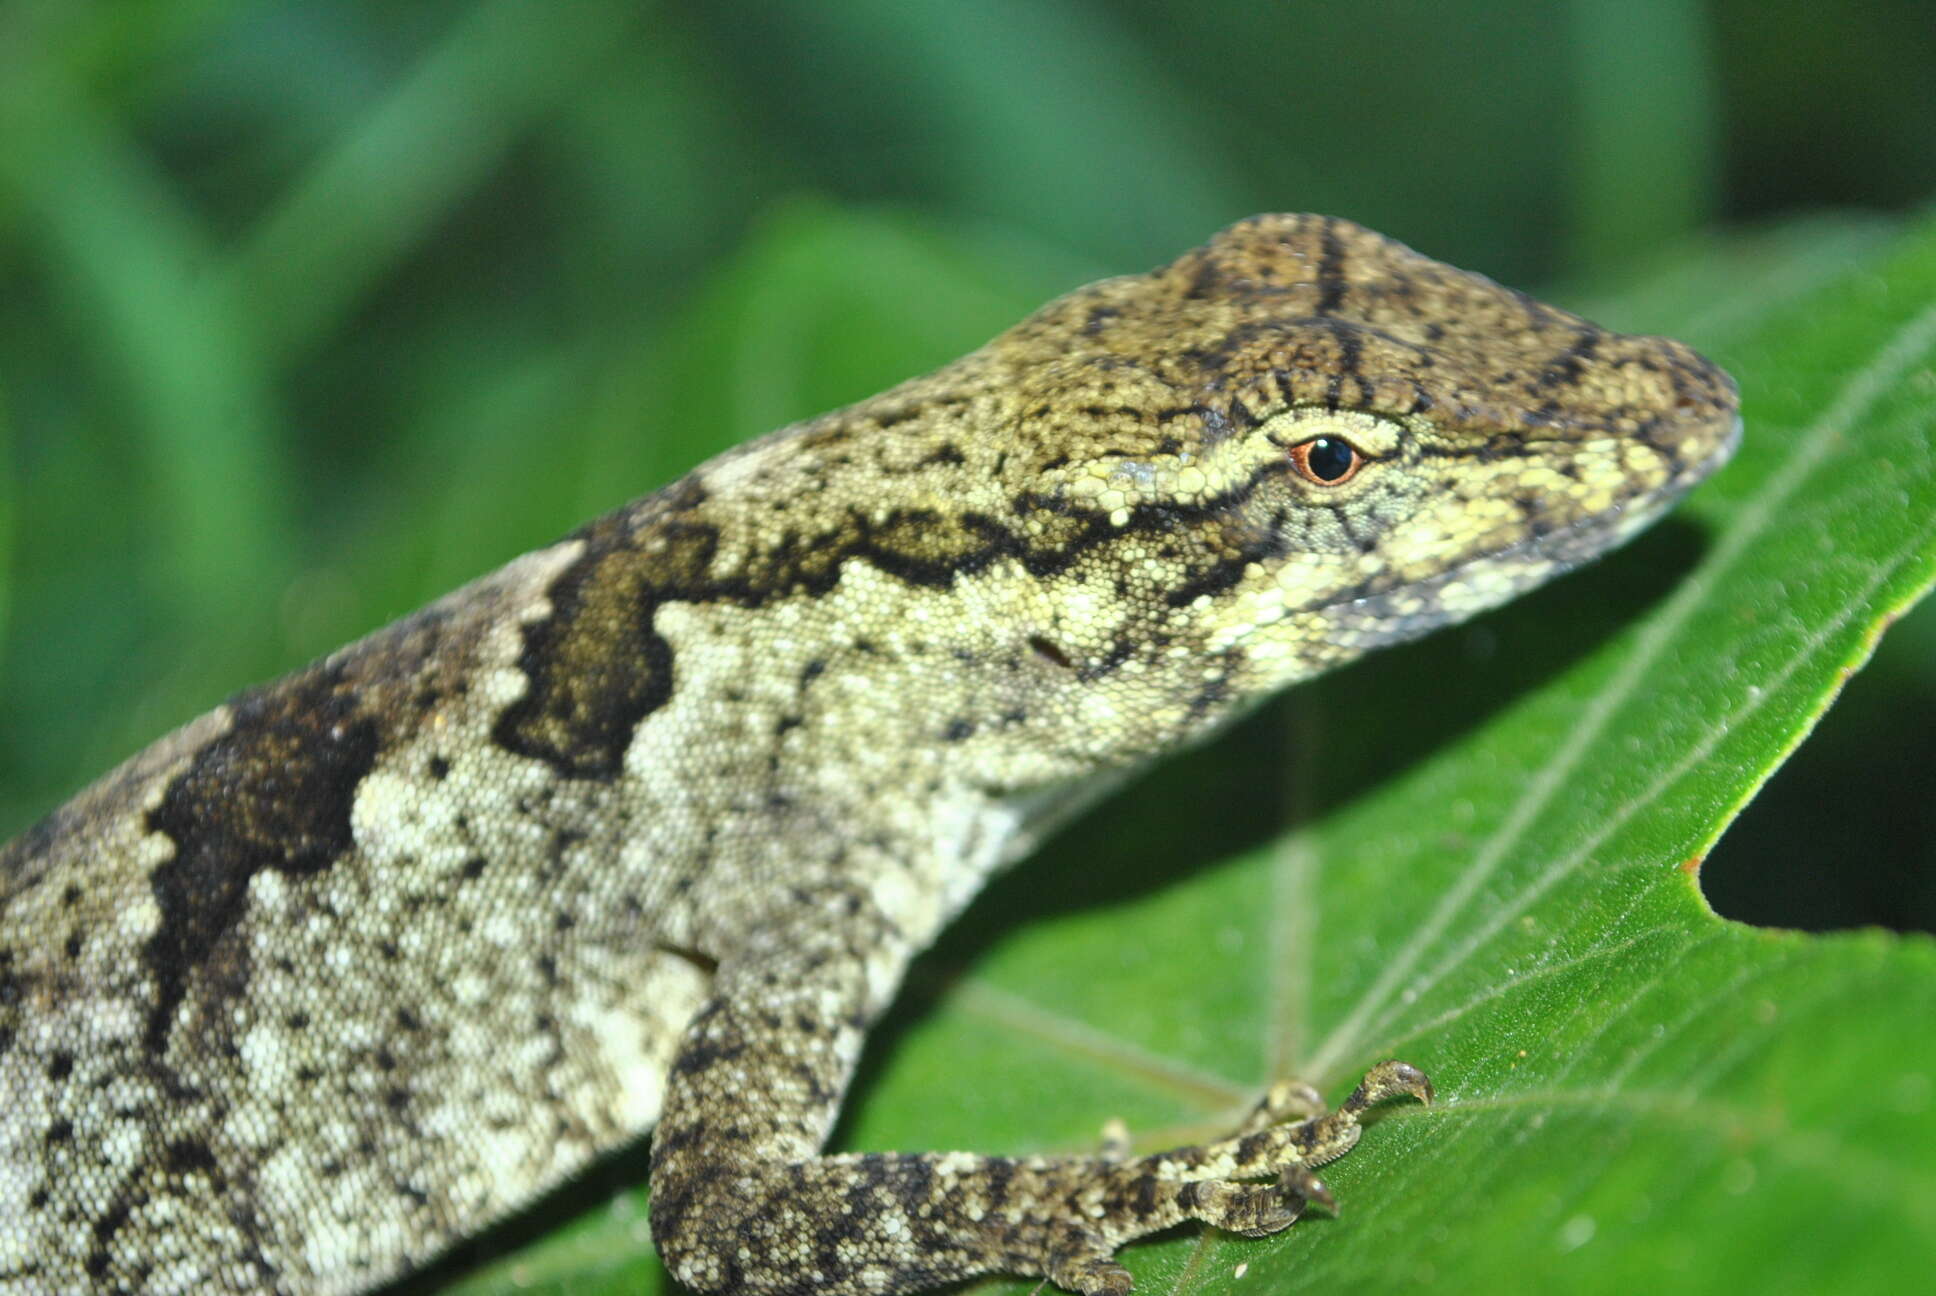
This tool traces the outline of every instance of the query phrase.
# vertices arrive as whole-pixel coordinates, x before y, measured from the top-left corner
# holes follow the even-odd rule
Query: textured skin
[[[1000,1159],[966,1153],[820,1156],[863,1039],[916,951],[1081,788],[1200,736],[1279,686],[1505,600],[1626,538],[1727,456],[1737,425],[1732,383],[1677,342],[1616,335],[1339,220],[1262,216],[1159,270],[1079,289],[937,374],[755,441],[313,666],[239,696],[116,769],[0,853],[0,1290],[357,1292],[410,1269],[652,1126],[653,1231],[670,1268],[699,1291],[899,1292],[987,1270],[1039,1275],[1084,1293],[1127,1290],[1115,1246],[1188,1217],[1254,1235],[1283,1227],[1322,1190],[1309,1169],[1349,1149],[1368,1102],[1430,1090],[1411,1067],[1384,1063],[1337,1113],[1287,1125],[1277,1102],[1229,1141],[1145,1158]]]

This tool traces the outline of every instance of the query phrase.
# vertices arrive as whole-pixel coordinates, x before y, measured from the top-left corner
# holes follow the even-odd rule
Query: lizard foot
[[[1314,1170],[1349,1151],[1359,1138],[1361,1113],[1375,1103],[1401,1095],[1429,1101],[1432,1090],[1423,1073],[1403,1062],[1376,1065],[1338,1108],[1327,1112],[1304,1085],[1277,1085],[1229,1139],[1136,1157],[1124,1156],[1122,1131],[1110,1129],[1102,1156],[995,1158],[964,1153],[850,1154],[750,1165],[735,1175],[690,1171],[680,1160],[699,1140],[671,1121],[663,1122],[654,1151],[653,1235],[669,1268],[696,1291],[762,1293],[766,1296],[852,1296],[916,1289],[912,1274],[924,1282],[995,1272],[1042,1275],[1079,1296],[1126,1296],[1134,1282],[1114,1254],[1124,1243],[1193,1219],[1240,1236],[1261,1237],[1289,1227],[1313,1203],[1331,1210],[1334,1201]],[[788,1262],[761,1269],[745,1261],[753,1242]],[[813,1261],[812,1284],[802,1283],[795,1259],[803,1254]],[[1316,1107],[1319,1113],[1291,1123],[1283,1118]]]
[[[1108,1159],[1063,1164],[1071,1200],[1085,1202],[1090,1222],[1078,1233],[1064,1235],[1043,1268],[1057,1285],[1085,1296],[1118,1296],[1131,1290],[1129,1274],[1112,1259],[1117,1245],[1188,1218],[1243,1237],[1261,1237],[1286,1229],[1313,1203],[1335,1212],[1333,1196],[1313,1170],[1349,1152],[1360,1136],[1359,1116],[1372,1105],[1400,1096],[1431,1102],[1433,1088],[1423,1072],[1408,1064],[1391,1060],[1373,1067],[1339,1108],[1329,1111],[1311,1087],[1294,1083],[1275,1084],[1233,1137],[1204,1145],[1179,1148],[1138,1158]],[[1105,1141],[1109,1152],[1119,1152],[1123,1139],[1114,1127]],[[1306,1113],[1302,1120],[1286,1124],[1289,1115]]]
[[[1285,1174],[1326,1164],[1349,1152],[1361,1134],[1359,1118],[1367,1108],[1394,1097],[1411,1097],[1429,1105],[1434,1095],[1430,1081],[1417,1067],[1391,1060],[1374,1066],[1337,1110],[1326,1110],[1310,1086],[1291,1083],[1276,1084],[1230,1139],[1157,1153],[1123,1165],[1167,1181],[1238,1180]],[[1317,1113],[1288,1124],[1284,1119],[1291,1111],[1311,1111]],[[1306,1199],[1329,1203],[1319,1184],[1315,1190]]]
[[[1178,1219],[1194,1218],[1233,1234],[1256,1238],[1278,1232],[1292,1224],[1311,1200],[1331,1206],[1331,1195],[1315,1177],[1301,1167],[1292,1167],[1271,1185],[1208,1180],[1162,1183],[1144,1200],[1154,1213]],[[1066,1240],[1044,1266],[1045,1275],[1059,1287],[1082,1296],[1126,1296],[1135,1286],[1129,1271],[1114,1259],[1112,1245],[1099,1235],[1087,1231]]]

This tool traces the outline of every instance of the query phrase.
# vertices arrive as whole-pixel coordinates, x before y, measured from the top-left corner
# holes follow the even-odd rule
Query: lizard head
[[[1613,333],[1481,277],[1438,263],[1350,222],[1313,216],[1263,216],[1243,222],[1156,272],[1102,282],[1057,301],[990,347],[1017,399],[1014,442],[1027,451],[1008,476],[1030,544],[1063,559],[1040,563],[1055,651],[1099,682],[1111,710],[1163,704],[1185,728],[1287,683],[1490,607],[1616,545],[1637,531],[1728,457],[1738,437],[1737,394],[1727,375],[1678,341]]]

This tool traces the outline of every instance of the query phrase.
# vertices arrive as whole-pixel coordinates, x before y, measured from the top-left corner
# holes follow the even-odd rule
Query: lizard
[[[1130,1290],[1119,1246],[1187,1219],[1257,1237],[1329,1198],[1314,1169],[1352,1148],[1366,1106],[1432,1090],[1418,1067],[1382,1061],[1334,1112],[1297,1084],[1278,1084],[1228,1139],[1146,1155],[825,1154],[824,1145],[867,1031],[936,931],[1086,796],[1166,752],[1199,741],[1283,686],[1493,606],[1625,541],[1727,458],[1740,436],[1734,383],[1681,342],[1612,332],[1341,219],[1276,214],[1242,221],[1164,267],[1079,288],[938,372],[754,440],[314,664],[237,696],[131,758],[0,851],[0,1291],[361,1293],[408,1272],[649,1130],[651,1232],[669,1270],[699,1293],[903,1293],[989,1271],[1042,1277],[1085,1296]]]

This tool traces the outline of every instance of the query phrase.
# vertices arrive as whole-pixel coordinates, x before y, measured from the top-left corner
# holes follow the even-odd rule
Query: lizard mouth
[[[1529,556],[1557,564],[1550,574],[1556,575],[1625,543],[1671,508],[1685,494],[1729,460],[1741,442],[1743,426],[1737,415],[1724,433],[1715,439],[1705,455],[1681,465],[1666,481],[1604,513],[1594,515],[1503,550],[1490,557],[1510,558],[1523,548]]]
[[[1728,460],[1740,442],[1742,429],[1738,416],[1704,456],[1681,465],[1667,480],[1610,509],[1566,523],[1471,558],[1421,582],[1398,589],[1344,598],[1308,610],[1322,616],[1330,642],[1355,654],[1415,638],[1437,628],[1469,618],[1622,545],[1669,510],[1684,494]]]

